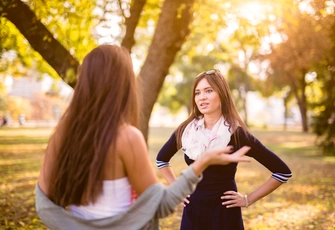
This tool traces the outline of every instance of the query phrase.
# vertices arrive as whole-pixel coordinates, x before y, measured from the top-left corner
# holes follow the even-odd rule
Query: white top
[[[132,202],[131,186],[129,182],[127,177],[114,180],[107,180],[103,181],[103,192],[96,202],[97,203],[90,203],[86,206],[82,206],[70,205],[70,213],[75,216],[85,219],[91,220],[92,219],[96,219],[108,217],[113,216],[125,211],[131,206]]]

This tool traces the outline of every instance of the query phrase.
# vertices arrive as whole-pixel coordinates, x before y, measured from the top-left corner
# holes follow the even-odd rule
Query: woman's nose
[[[207,98],[205,94],[206,93],[201,93],[200,95],[200,99],[206,99]]]

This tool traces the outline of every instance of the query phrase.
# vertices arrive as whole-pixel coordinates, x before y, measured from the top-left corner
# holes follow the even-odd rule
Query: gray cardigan
[[[187,169],[183,170],[180,176],[174,183],[167,187],[160,183],[155,184],[146,189],[131,207],[126,211],[115,216],[100,219],[90,220],[81,219],[72,215],[62,207],[55,204],[43,193],[37,183],[36,188],[36,208],[38,215],[44,224],[51,229],[63,230],[67,229],[72,230],[78,229],[83,230],[93,229],[134,230],[147,229],[154,230],[159,229],[159,223],[158,219],[165,217],[174,212],[177,205],[180,204],[185,197],[193,192],[197,183],[203,178],[196,176],[192,168],[188,167]]]

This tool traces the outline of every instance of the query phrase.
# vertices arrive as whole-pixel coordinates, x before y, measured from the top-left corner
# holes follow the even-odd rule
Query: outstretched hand
[[[212,149],[208,150],[197,159],[192,165],[192,167],[196,175],[200,176],[203,171],[209,166],[212,165],[226,165],[233,162],[249,162],[250,160],[244,156],[250,149],[250,147],[246,146],[243,147],[233,153],[231,153],[233,150],[232,146],[227,146],[227,147],[219,149]]]
[[[226,165],[233,162],[248,162],[250,161],[247,157],[243,156],[250,150],[250,147],[246,146],[243,147],[233,153],[231,153],[233,150],[232,146],[228,146],[222,149],[213,149],[206,151],[207,152],[203,155],[207,155],[210,164],[215,164]]]

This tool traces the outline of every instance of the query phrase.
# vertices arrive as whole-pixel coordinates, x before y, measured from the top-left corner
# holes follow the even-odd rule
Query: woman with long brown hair
[[[195,186],[201,179],[201,173],[208,166],[212,164],[227,164],[231,162],[248,161],[242,156],[250,149],[246,146],[241,150],[231,154],[232,150],[228,147],[208,151],[188,168],[182,174],[173,185],[166,188],[160,184],[151,166],[148,156],[146,143],[140,131],[136,128],[137,122],[137,103],[135,78],[129,53],[123,48],[112,45],[100,45],[89,53],[84,59],[78,71],[78,80],[71,103],[59,123],[50,139],[36,188],[36,209],[42,221],[51,229],[158,229],[158,219],[167,215],[174,211],[175,206],[182,201],[183,197],[193,191]]]
[[[248,144],[251,148],[247,155],[254,158],[271,171],[273,175],[263,185],[248,195],[243,195],[237,191],[237,187],[235,181],[235,175],[237,168],[237,163],[233,163],[226,165],[213,165],[207,168],[203,173],[203,180],[198,184],[194,193],[185,199],[183,215],[181,223],[181,230],[189,230],[244,229],[241,211],[241,207],[247,207],[276,189],[291,177],[291,171],[283,161],[271,151],[261,144],[261,142],[251,135],[235,108],[229,86],[220,71],[216,70],[211,70],[200,73],[196,78],[193,85],[192,96],[192,112],[189,117],[181,124],[164,145],[158,154],[156,160],[157,165],[165,178],[171,185],[175,180],[175,176],[173,171],[169,164],[170,160],[180,148],[184,153],[185,162],[189,165],[206,154],[205,152],[211,149],[223,148],[227,146],[234,146],[235,151]]]

